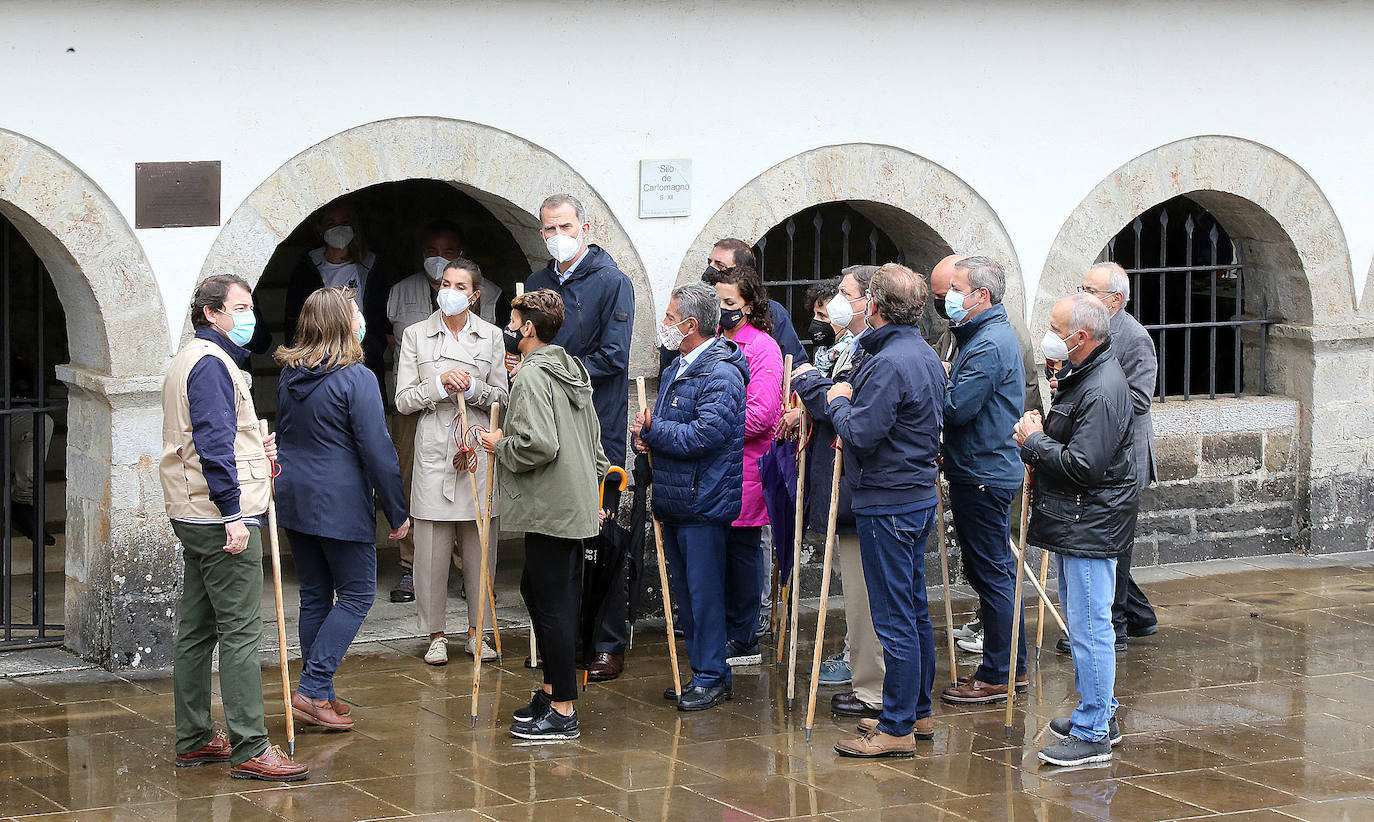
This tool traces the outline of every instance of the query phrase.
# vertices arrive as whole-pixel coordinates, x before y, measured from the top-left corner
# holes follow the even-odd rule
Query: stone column
[[[166,519],[157,467],[161,449],[161,376],[114,378],[71,365],[58,365],[57,376],[69,387],[66,515],[66,645],[77,654],[112,670],[164,667],[172,662],[176,604],[180,591],[181,562],[177,542]]]

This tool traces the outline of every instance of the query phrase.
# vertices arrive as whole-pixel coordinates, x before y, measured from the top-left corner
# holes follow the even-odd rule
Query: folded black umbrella
[[[795,501],[798,484],[796,457],[797,453],[797,442],[792,440],[775,440],[769,449],[758,459],[763,497],[771,525],[774,559],[779,579],[786,580],[792,572],[793,551],[795,536]]]
[[[648,491],[651,480],[651,471],[647,454],[638,453],[632,469],[633,484],[629,530],[630,540],[628,552],[629,572],[629,599],[628,620],[631,628],[642,615],[643,581],[645,566],[645,556],[649,539]]]
[[[605,616],[614,596],[624,597],[624,592],[612,590],[619,584],[623,584],[623,572],[629,560],[630,533],[619,525],[613,515],[604,522],[598,536],[584,542],[581,601],[578,637],[578,658],[582,669],[586,670],[592,661],[595,633]],[[607,482],[614,481],[613,476],[607,476]]]

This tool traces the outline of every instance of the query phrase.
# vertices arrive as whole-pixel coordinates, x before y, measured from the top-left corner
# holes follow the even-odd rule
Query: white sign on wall
[[[690,215],[692,163],[690,159],[669,160],[642,160],[640,170],[640,218],[677,217]]]

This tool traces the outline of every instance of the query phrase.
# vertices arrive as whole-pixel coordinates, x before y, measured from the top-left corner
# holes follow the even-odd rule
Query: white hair
[[[1098,299],[1087,293],[1075,293],[1066,298],[1072,302],[1070,317],[1070,331],[1086,330],[1093,341],[1100,342],[1106,340],[1110,332],[1109,320],[1110,316],[1106,308]]]
[[[1108,270],[1109,276],[1109,292],[1122,294],[1123,305],[1130,301],[1131,287],[1130,279],[1125,269],[1117,263],[1108,261],[1095,264],[1088,270],[1092,271],[1102,269]]]

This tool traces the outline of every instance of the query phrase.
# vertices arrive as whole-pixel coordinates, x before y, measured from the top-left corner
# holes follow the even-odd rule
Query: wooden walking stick
[[[1048,606],[1048,610],[1062,630],[1067,636],[1068,630],[1062,614],[1053,602],[1048,601],[1047,591],[1037,580],[1029,565],[1025,560],[1024,555],[1014,542],[1009,539],[1009,547],[1016,561],[1020,563],[1031,585],[1036,591],[1042,602]]]
[[[653,527],[666,626],[670,665],[672,674],[674,692],[680,696],[682,692],[672,612],[669,580],[663,546],[662,525],[657,517],[653,517]],[[648,409],[644,377],[637,377],[636,380],[641,411]],[[651,451],[648,456],[650,466],[652,469],[652,456]]]
[[[479,545],[488,550],[490,545],[490,530],[495,468],[494,459],[489,456],[485,508],[479,491],[476,467],[476,453],[480,448],[480,443],[470,441],[466,400],[461,392],[456,396],[459,407],[461,436],[464,443],[473,453],[473,460],[465,472],[469,477],[474,507],[474,523],[478,531]],[[493,639],[498,665],[502,657],[500,633],[496,618],[493,582],[485,572],[480,580],[478,611],[489,608],[492,618]],[[491,429],[496,429],[496,417],[493,415]],[[478,654],[482,637],[479,632]],[[493,404],[493,414],[500,407]]]
[[[833,554],[836,537],[839,490],[842,471],[842,441],[837,437],[834,446],[835,451],[823,566],[819,609],[809,689],[807,718],[805,728],[807,741],[810,741],[814,720],[818,686],[819,671],[823,653],[823,646]]]
[[[482,661],[481,644],[483,640],[485,609],[480,601],[480,594],[476,628],[477,645],[474,654],[471,711],[471,726],[476,727]],[[478,521],[480,554],[479,571],[482,580],[488,580],[488,539],[489,517],[486,524]],[[488,516],[490,511],[490,501],[494,488],[494,478],[496,470],[495,455],[491,453],[489,460],[487,484],[488,504]],[[493,432],[499,427],[500,406],[494,402],[491,407],[490,421]],[[465,407],[460,392],[459,397],[460,409],[465,415]],[[493,623],[496,618],[493,612]]]
[[[1049,563],[1049,552],[1042,550],[1041,565],[1039,579],[1039,590],[1040,594],[1037,612],[1037,626],[1035,648],[1036,659],[1039,660],[1044,636],[1044,622],[1046,606],[1046,598],[1044,593],[1047,582]]]
[[[1020,544],[1021,552],[1017,555],[1011,633],[1007,699],[1004,727],[1006,738],[1011,738],[1015,692],[1016,667],[1022,609],[1022,578],[1025,563],[1021,560],[1026,543],[1029,506],[1030,473],[1027,467],[1023,479]]]
[[[285,710],[286,729],[289,755],[294,758],[295,733],[289,670],[282,582],[282,570],[279,545],[278,524],[275,503],[274,480],[280,470],[275,460],[271,460],[269,485],[268,517],[270,524],[268,529],[273,571],[273,582],[278,640],[278,652],[281,671],[282,694]],[[264,440],[269,435],[267,420],[259,420],[260,435]]]
[[[776,561],[776,534],[774,534],[774,540],[770,546],[773,560],[772,564],[771,585],[769,597],[770,607],[769,634],[776,638],[777,634],[779,579],[780,575]],[[793,359],[791,354],[785,356],[784,364],[783,385],[781,399],[784,415],[787,410],[791,394],[790,385]]]
[[[787,708],[789,712],[792,708],[795,694],[796,668],[798,652],[798,631],[801,552],[804,534],[804,498],[806,462],[806,452],[809,436],[800,436],[798,452],[798,480],[794,518],[795,528],[791,579],[788,586],[788,620],[790,624],[789,666],[787,685]],[[808,419],[806,408],[801,407],[800,431],[805,432]],[[783,646],[780,640],[779,649]],[[788,630],[785,625],[784,633]]]
[[[937,535],[943,584],[945,617],[947,625],[947,633],[950,674],[953,685],[958,686],[956,647],[953,621],[947,540],[944,517],[945,511],[945,492],[937,474],[937,502],[936,519]]]

